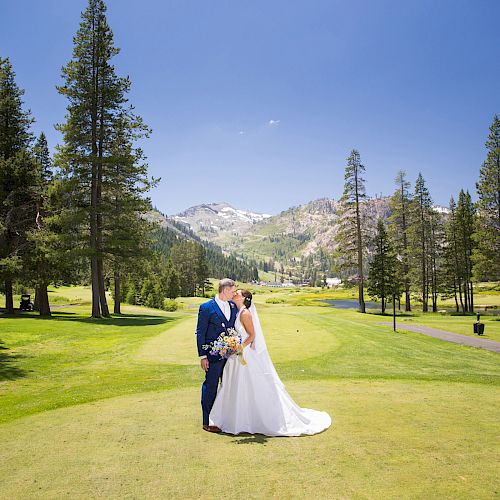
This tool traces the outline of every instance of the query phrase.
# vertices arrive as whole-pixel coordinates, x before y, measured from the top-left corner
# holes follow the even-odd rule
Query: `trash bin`
[[[481,323],[478,322],[474,323],[474,333],[478,335],[483,335],[484,333],[484,327],[485,327],[484,323]]]

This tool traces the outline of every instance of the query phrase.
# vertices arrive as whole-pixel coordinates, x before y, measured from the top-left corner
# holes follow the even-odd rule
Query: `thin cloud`
[[[240,130],[239,133],[239,135],[243,135],[246,133],[242,130]]]
[[[274,126],[279,124],[280,122],[280,120],[275,120],[271,119],[270,121],[269,119],[268,125],[270,126]]]

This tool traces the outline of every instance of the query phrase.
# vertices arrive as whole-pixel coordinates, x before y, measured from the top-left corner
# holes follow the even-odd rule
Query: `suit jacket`
[[[230,318],[228,321],[214,299],[211,300],[200,305],[196,332],[198,351],[199,356],[207,355],[208,359],[216,360],[221,359],[217,356],[211,356],[208,352],[201,347],[216,340],[220,334],[230,328],[234,328],[234,326],[238,310],[235,304],[229,300],[230,310]]]

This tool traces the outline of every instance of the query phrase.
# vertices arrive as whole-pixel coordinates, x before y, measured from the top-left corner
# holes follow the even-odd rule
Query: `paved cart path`
[[[500,342],[495,341],[478,337],[472,337],[443,330],[431,328],[419,325],[412,325],[401,323],[397,323],[396,328],[399,329],[420,333],[429,336],[447,341],[489,350],[495,352],[500,352]],[[378,323],[386,326],[393,326],[393,322],[381,322]]]

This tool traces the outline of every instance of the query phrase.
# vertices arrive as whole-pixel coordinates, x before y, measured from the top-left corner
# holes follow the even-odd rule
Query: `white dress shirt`
[[[216,295],[215,296],[215,300],[217,304],[221,310],[228,321],[229,321],[230,317],[230,306],[228,301],[224,301],[219,298],[218,294]]]

